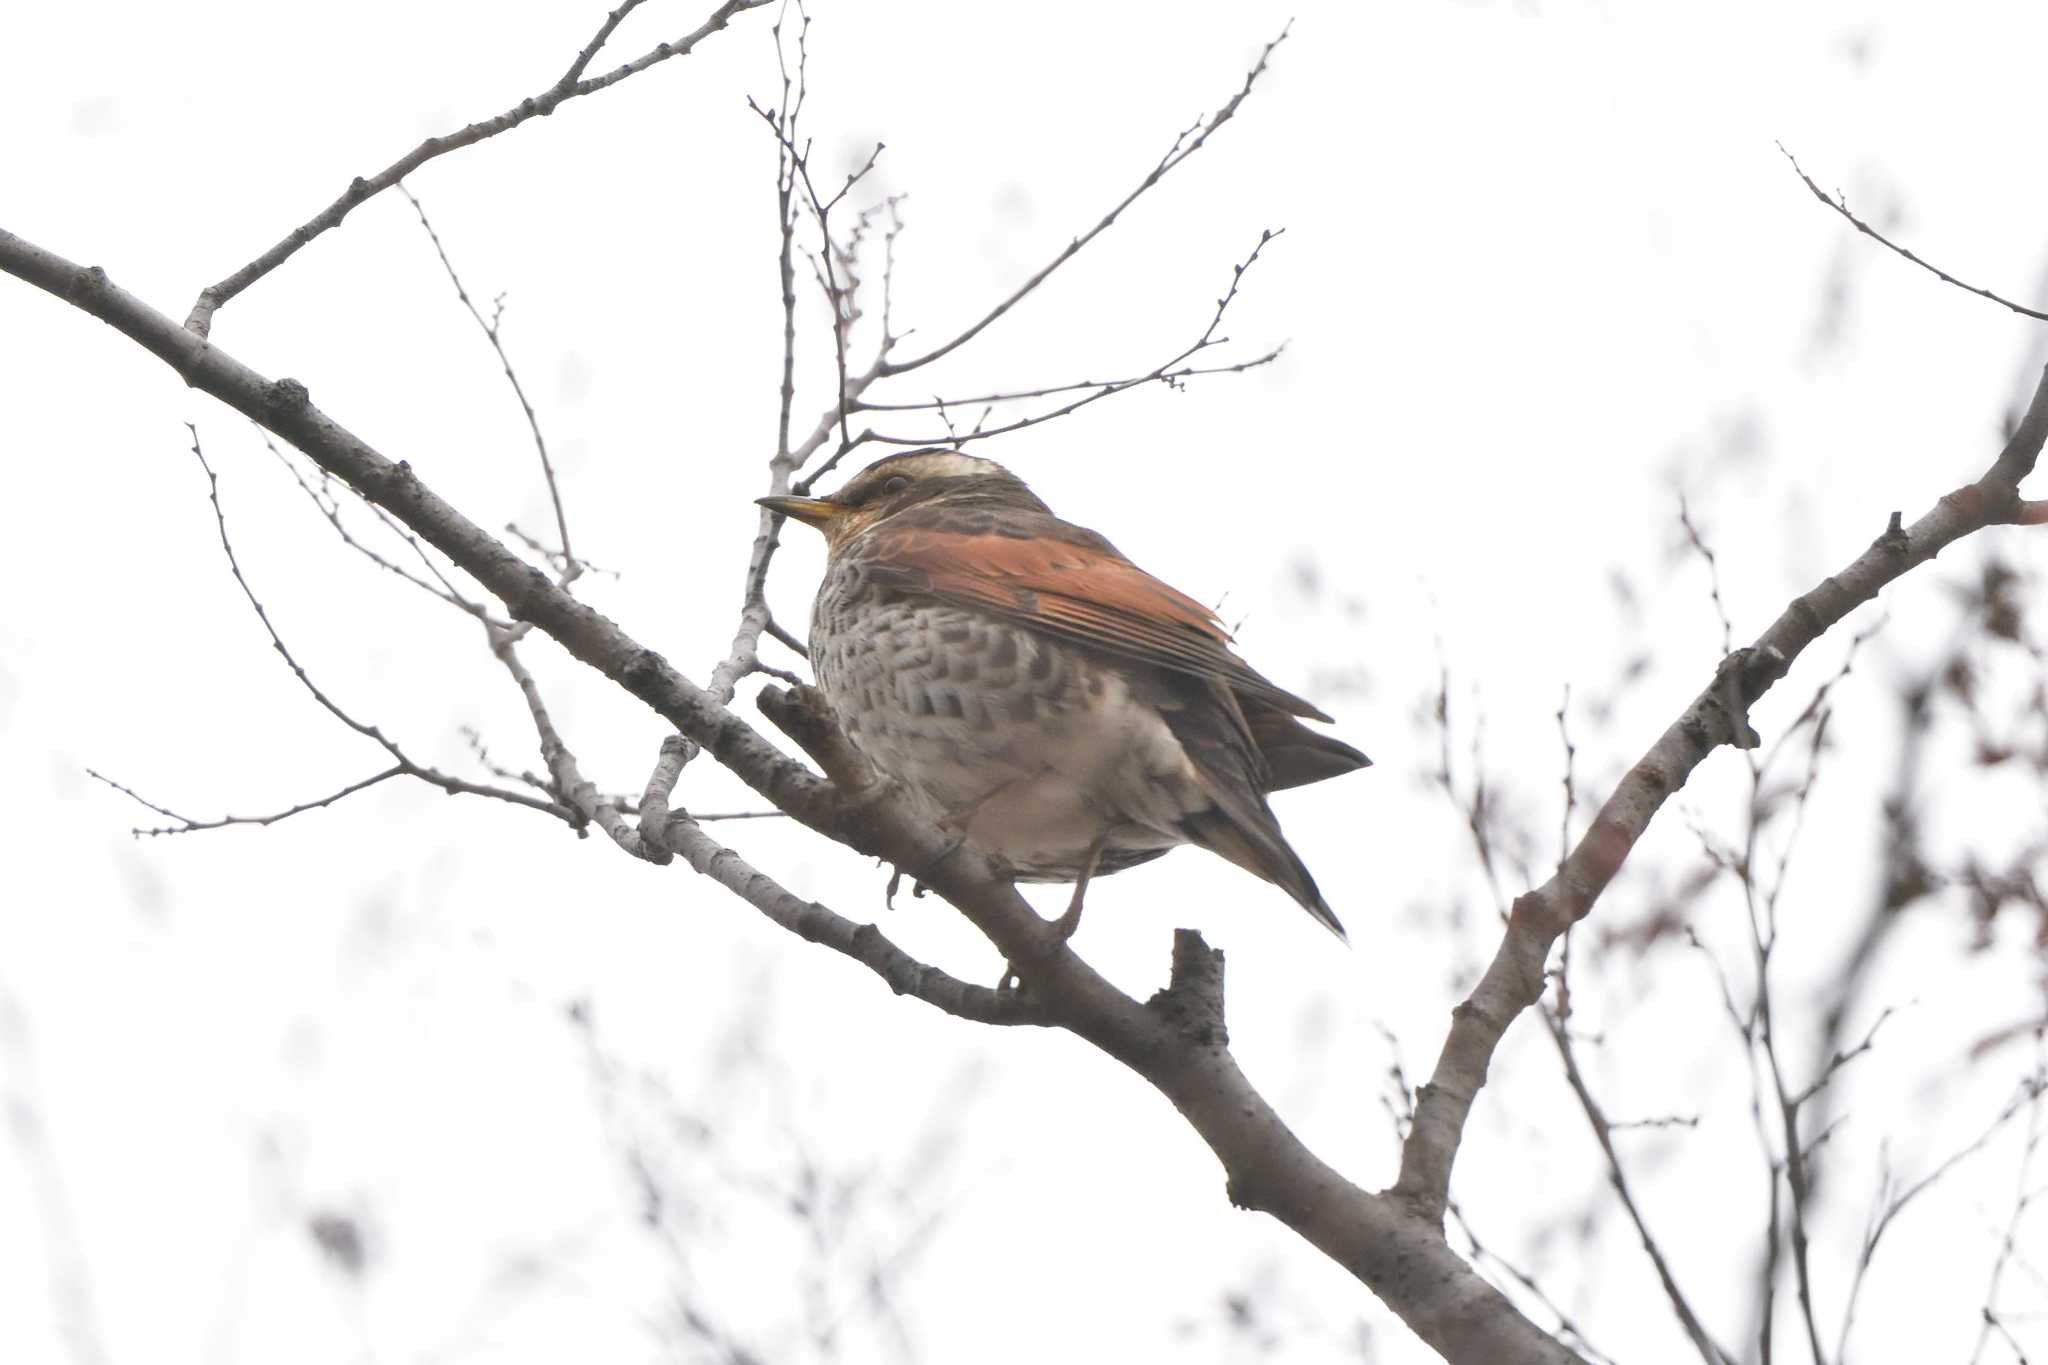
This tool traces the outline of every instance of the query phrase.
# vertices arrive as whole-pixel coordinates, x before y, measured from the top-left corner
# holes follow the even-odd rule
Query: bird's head
[[[1022,481],[996,462],[952,450],[933,448],[890,455],[867,466],[833,493],[820,497],[774,496],[757,499],[757,504],[821,530],[835,551],[866,530],[910,508],[943,499],[949,508],[989,510],[1023,508],[1048,511]]]

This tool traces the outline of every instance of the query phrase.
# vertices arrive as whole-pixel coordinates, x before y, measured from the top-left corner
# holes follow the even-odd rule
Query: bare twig
[[[1513,1280],[1555,1319],[1558,1331],[1593,1365],[1616,1365],[1614,1358],[1594,1347],[1579,1324],[1542,1286],[1531,1274],[1480,1240],[1463,1210],[1454,1200],[1447,1207],[1447,1216],[1463,1235],[1474,1259],[1493,1265]]]
[[[1999,1334],[2022,1365],[2026,1365],[2026,1356],[2006,1324],[1999,1307],[2000,1290],[2007,1271],[2018,1254],[2019,1229],[2033,1203],[2047,1193],[2048,1189],[2034,1185],[2034,1163],[2048,1131],[2044,1126],[2043,1097],[2048,1091],[2048,1035],[2037,1029],[2035,1037],[2035,1067],[2021,1088],[2028,1120],[2027,1129],[2017,1168],[2013,1203],[1992,1268],[1980,1313],[1980,1331],[1970,1359],[1970,1365],[1978,1365],[1993,1333]]]
[[[1572,737],[1569,721],[1571,691],[1568,683],[1564,689],[1556,717],[1563,754],[1562,797],[1559,824],[1559,867],[1570,856],[1572,824],[1578,802],[1576,783],[1576,764],[1577,748]]]
[[[1843,1316],[1836,1350],[1837,1360],[1846,1359],[1846,1347],[1865,1279],[1881,1243],[1898,1218],[1921,1196],[1940,1182],[1962,1163],[1983,1150],[2021,1112],[2030,1116],[2029,1150],[2038,1140],[2039,1108],[2047,1079],[2037,1065],[2035,1072],[2024,1079],[2015,1094],[1975,1138],[1934,1165],[1912,1184],[1896,1188],[1888,1165],[1882,1176],[1878,1198],[1873,1206],[1861,1242]],[[2026,1177],[2023,1170],[2021,1178],[2023,1200]]]
[[[1416,1122],[1405,1145],[1395,1192],[1425,1216],[1440,1218],[1463,1128],[1498,1042],[1516,1016],[1541,997],[1547,951],[1564,930],[1584,917],[1616,874],[1658,810],[1715,748],[1752,736],[1746,710],[1778,681],[1805,648],[1877,591],[1957,539],[1991,525],[2012,523],[2021,505],[2018,484],[2032,472],[2048,429],[2048,373],[2044,375],[2024,420],[1985,475],[1945,496],[1909,528],[1896,521],[1845,569],[1793,601],[1754,645],[1729,655],[1707,687],[1625,775],[1556,875],[1515,901],[1499,950],[1470,996],[1458,1006],[1432,1078],[1418,1094]]]
[[[580,576],[584,565],[574,554],[557,475],[534,408],[505,349],[501,335],[502,305],[487,320],[475,305],[420,200],[401,182],[396,188],[412,206],[464,308],[480,328],[497,359],[526,420],[539,460],[554,514],[558,535],[560,572],[558,581],[566,588]],[[640,0],[631,0],[612,15],[610,23],[614,24]],[[601,44],[604,34],[596,41]]]
[[[968,408],[1022,401],[1068,393],[1107,389],[1117,391],[1150,382],[1178,381],[1186,378],[1215,374],[1236,373],[1277,358],[1283,348],[1277,349],[1248,363],[1208,366],[1187,366],[1163,373],[1156,370],[1111,380],[1084,380],[1032,389],[1022,389],[949,398],[935,396],[927,400],[903,402],[884,402],[856,401],[851,409],[856,412],[933,410],[940,413],[949,408]],[[955,444],[960,437],[951,428],[941,444]]]
[[[781,81],[781,100],[772,114],[749,102],[776,132],[777,160],[775,183],[779,243],[777,277],[783,321],[775,447],[769,461],[768,494],[788,494],[795,471],[829,438],[835,425],[843,429],[850,403],[880,376],[880,364],[892,342],[885,327],[875,362],[856,377],[845,374],[842,311],[854,309],[852,276],[844,297],[827,289],[834,315],[838,381],[835,399],[803,442],[791,444],[797,344],[794,262],[798,183],[808,186],[807,153],[794,139],[807,91],[806,38],[799,36],[800,61],[793,76],[786,61],[782,34],[788,15],[787,2],[772,29]],[[727,655],[713,667],[706,691],[722,705],[731,703],[741,680],[761,672],[798,686],[799,678],[764,664],[759,657],[759,641],[765,633],[807,659],[805,646],[775,621],[766,598],[767,575],[779,546],[783,517],[761,508],[744,578],[740,614]],[[643,844],[658,845],[664,840],[669,795],[695,750],[685,742],[675,753],[666,739],[646,789],[660,798],[642,812],[640,827]],[[820,231],[831,245],[825,210],[819,210]],[[811,20],[799,4],[798,17],[805,32]],[[892,243],[900,223],[894,224],[888,239]]]
[[[1827,747],[1831,693],[1852,671],[1860,649],[1884,623],[1882,617],[1853,636],[1836,671],[1818,686],[1807,703],[1761,759],[1753,746],[1745,752],[1750,778],[1743,848],[1731,867],[1743,891],[1756,988],[1741,1032],[1751,1070],[1752,1110],[1772,1185],[1762,1273],[1766,1278],[1760,1339],[1773,1331],[1777,1267],[1788,1251],[1810,1358],[1818,1365],[1825,1361],[1813,1288],[1809,1223],[1819,1176],[1813,1155],[1838,1128],[1834,1123],[1805,1124],[1803,1109],[1814,1096],[1824,1092],[1842,1068],[1873,1045],[1882,1014],[1861,1043],[1822,1057],[1808,1086],[1794,1092],[1779,1043],[1772,976],[1779,931],[1779,908]],[[1797,735],[1808,738],[1808,755],[1803,775],[1792,791],[1793,815],[1767,885],[1761,872],[1763,828],[1781,802],[1766,791],[1766,776]],[[1696,528],[1688,522],[1687,531],[1697,549],[1712,560]],[[1776,1127],[1775,1148],[1766,1113],[1766,1092]],[[1896,514],[1885,535],[1899,529]],[[1818,1130],[1809,1141],[1801,1132]]]
[[[1164,156],[1102,219],[1063,248],[1048,263],[980,317],[946,341],[918,355],[887,364],[884,375],[897,375],[920,369],[965,345],[1040,287],[1057,270],[1110,227],[1141,196],[1167,174],[1201,149],[1212,135],[1232,119],[1265,70],[1274,50],[1289,36],[1291,21],[1260,53],[1237,92],[1223,106],[1178,134]]]
[[[1156,370],[1133,378],[1105,383],[1083,397],[1048,411],[991,427],[986,425],[986,410],[975,427],[963,434],[950,430],[943,438],[933,434],[913,436],[895,436],[873,431],[864,432],[860,439],[891,446],[912,448],[945,445],[958,448],[970,441],[1008,434],[1064,417],[1103,399],[1155,382],[1169,382],[1195,375],[1240,373],[1275,362],[1286,351],[1283,345],[1243,361],[1227,365]]]
[[[1835,1050],[1824,1062],[1813,1080],[1804,1088],[1789,1098],[1789,1107],[1797,1111],[1828,1086],[1842,1069],[1858,1058],[1869,1053],[1875,1045],[1877,1033],[1883,1025],[1895,1012],[1893,1008],[1887,1007],[1880,1011],[1862,1038],[1852,1046]]]
[[[947,341],[913,358],[893,359],[894,332],[889,309],[894,261],[894,243],[901,226],[894,216],[894,200],[887,201],[893,224],[885,236],[883,343],[866,373],[841,381],[845,412],[863,409],[862,394],[872,382],[915,371],[964,346],[1039,287],[1079,251],[1114,224],[1127,209],[1167,173],[1201,148],[1215,131],[1235,115],[1289,30],[1285,29],[1263,48],[1238,91],[1217,111],[1179,133],[1166,154],[1115,207],[1003,300]],[[1205,334],[1197,343],[1155,369],[1120,380],[1056,386],[1013,394],[1017,399],[1078,391],[1084,396],[1045,413],[993,427],[987,425],[995,399],[965,400],[985,404],[987,408],[971,433],[961,437],[946,412],[953,400],[875,405],[877,411],[935,410],[947,429],[946,438],[884,436],[871,428],[854,437],[842,420],[838,445],[820,465],[792,485],[795,492],[806,495],[853,450],[871,441],[891,445],[960,445],[966,440],[1004,434],[1063,417],[1091,403],[1156,381],[1172,385],[1201,374],[1242,372],[1274,361],[1284,350],[1284,345],[1233,365],[1185,366],[1181,363],[1198,351],[1228,340],[1213,335],[1250,259],[1238,266]],[[799,469],[821,444],[820,440],[801,453]],[[1279,233],[1264,233],[1259,247]]]
[[[1656,1273],[1666,1297],[1684,1332],[1706,1365],[1733,1365],[1734,1357],[1716,1343],[1680,1287],[1671,1266],[1638,1203],[1613,1137],[1615,1128],[1592,1093],[1581,1070],[1570,1034],[1569,998],[1559,975],[1559,1009],[1540,1011],[1562,1061],[1568,1083],[1580,1105],[1601,1152],[1609,1182],[1637,1234],[1638,1240]]]
[[[139,838],[188,833],[240,825],[264,827],[305,812],[329,806],[348,796],[391,778],[410,775],[405,765],[394,765],[369,777],[350,784],[322,798],[297,804],[285,809],[258,816],[227,815],[211,819],[201,819],[187,816],[147,799],[129,787],[90,768],[85,770],[90,777],[123,794],[148,809],[178,823],[174,825],[132,829],[130,833]],[[539,808],[552,810],[551,804]]]
[[[784,98],[783,106],[770,112],[749,97],[748,105],[774,133],[779,145],[778,202],[784,228],[782,268],[785,273],[785,357],[791,340],[789,308],[793,305],[787,277],[793,220],[789,199],[800,183],[821,243],[814,264],[831,313],[837,388],[836,410],[842,448],[853,445],[847,426],[850,400],[847,353],[850,330],[857,317],[854,294],[858,284],[852,273],[858,238],[843,248],[831,233],[830,213],[875,166],[885,146],[879,141],[863,165],[847,175],[841,187],[828,198],[822,198],[811,177],[808,143],[798,146],[800,110],[807,96],[808,34],[811,20],[801,0],[794,0],[799,25],[796,38],[798,55],[794,97],[782,42],[782,17],[773,30]],[[895,340],[884,332],[877,350],[885,357]],[[837,272],[842,261],[848,269],[848,281],[842,286]]]
[[[1215,336],[1247,270],[1254,264],[1267,244],[1284,233],[1284,229],[1263,230],[1258,242],[1244,261],[1234,266],[1229,287],[1218,300],[1208,325],[1195,341],[1147,372],[1122,379],[1093,384],[1060,385],[1046,389],[898,406],[896,410],[985,404],[1086,389],[1080,397],[1051,410],[993,426],[986,426],[987,412],[973,430],[962,436],[949,424],[945,439],[935,435],[895,436],[869,430],[860,439],[894,446],[917,447],[946,444],[958,447],[967,442],[1002,435],[1061,418],[1108,397],[1152,383],[1163,383],[1172,388],[1188,377],[1211,374],[1240,373],[1269,364],[1285,352],[1284,343],[1254,357],[1228,365],[1196,366],[1185,364],[1192,356],[1230,340]]]
[[[1692,516],[1688,501],[1681,494],[1679,506],[1679,520],[1689,544],[1702,560],[1708,573],[1710,597],[1721,629],[1721,648],[1724,655],[1734,649],[1734,634],[1733,623],[1724,600],[1717,558]]]
[[[382,510],[371,506],[370,511],[411,549],[432,576],[432,582],[388,558],[355,536],[342,518],[339,503],[330,490],[331,480],[322,472],[321,486],[315,487],[268,433],[256,428],[265,445],[342,541],[375,565],[452,606],[479,619],[494,620],[484,606],[466,597],[452,584],[413,534],[395,523]],[[496,621],[509,628],[510,622]]]
[[[611,12],[592,38],[578,54],[562,77],[556,83],[556,87],[573,87],[622,21],[641,4],[644,0],[623,0],[618,8]]]
[[[1732,1357],[1714,1341],[1678,1283],[1669,1261],[1640,1207],[1613,1136],[1619,1125],[1612,1122],[1594,1096],[1581,1070],[1573,1038],[1570,981],[1571,934],[1566,931],[1562,957],[1555,975],[1555,1006],[1538,1011],[1552,1037],[1569,1084],[1601,1152],[1609,1183],[1630,1221],[1678,1321],[1706,1365],[1732,1365]],[[1439,759],[1434,781],[1458,809],[1467,834],[1504,923],[1510,919],[1510,907],[1501,885],[1492,809],[1479,730],[1475,728],[1472,747],[1473,776],[1469,794],[1461,794],[1453,761],[1450,674],[1439,645],[1439,681],[1433,717],[1439,732]],[[1564,806],[1558,867],[1561,872],[1570,855],[1569,826],[1575,799],[1575,750],[1568,727],[1569,697],[1568,689],[1556,715],[1565,759]],[[1642,1126],[1656,1126],[1659,1121],[1649,1120]]]
[[[503,529],[519,543],[540,558],[556,568],[558,577],[565,567],[563,563],[564,557],[560,550],[521,528],[516,522],[507,522]],[[583,573],[595,573],[616,579],[622,576],[619,571],[606,569],[590,559],[578,557],[576,563],[579,575]]]
[[[515,652],[522,628],[496,618],[481,605],[459,594],[412,534],[391,522],[388,514],[372,505],[372,510],[406,540],[438,580],[438,586],[390,562],[355,538],[342,520],[336,498],[312,487],[265,433],[264,441],[345,542],[369,559],[478,620],[484,626],[493,654],[510,673],[533,717],[549,778],[545,782],[529,773],[516,774],[491,762],[480,737],[473,731],[465,732],[483,765],[502,779],[524,782],[544,794],[544,806],[583,833],[589,823],[596,823],[628,852],[662,864],[669,860],[663,849],[641,843],[636,832],[624,827],[617,804],[599,796],[594,785],[582,778],[575,759],[555,731],[535,681]],[[152,809],[183,822],[179,828],[137,831],[141,833],[177,833],[229,824],[265,824],[325,805],[392,776],[414,774],[410,764],[406,762],[322,799],[263,817],[227,817],[211,822],[196,822],[149,802],[116,783],[109,782]],[[564,588],[576,576],[570,572],[556,579]]]
[[[205,821],[184,816],[140,796],[129,788],[92,771],[94,777],[178,824],[134,831],[138,836],[178,834],[242,825],[264,826],[300,813],[324,807],[395,776],[414,777],[450,793],[483,796],[527,807],[568,821],[572,814],[563,806],[521,791],[470,782],[418,763],[376,726],[358,721],[319,687],[281,639],[264,605],[244,575],[230,539],[219,493],[219,479],[204,454],[195,424],[186,423],[192,440],[191,451],[207,478],[209,499],[215,519],[218,536],[235,582],[262,625],[273,648],[316,702],[346,727],[378,744],[393,759],[393,766],[324,797],[263,816],[227,816]]]
[[[641,0],[630,0],[611,13],[565,74],[552,85],[501,113],[448,134],[428,138],[398,160],[370,177],[357,177],[333,203],[239,270],[201,291],[183,325],[200,337],[207,337],[215,313],[231,299],[283,263],[313,239],[340,224],[355,207],[392,186],[430,160],[512,129],[532,118],[549,115],[564,102],[608,88],[665,60],[690,53],[703,39],[724,28],[735,14],[766,5],[770,0],[726,0],[695,30],[660,44],[614,70],[591,78],[581,74],[620,21]]]
[[[2048,313],[2021,305],[1987,289],[1972,285],[1951,275],[1922,258],[1906,247],[1892,241],[1851,211],[1839,194],[1832,195],[1822,189],[1803,169],[1789,150],[1780,142],[1778,148],[1813,195],[1844,218],[1858,230],[1901,257],[1927,271],[1943,281],[2000,305],[2015,313],[2035,320],[2048,321]]]

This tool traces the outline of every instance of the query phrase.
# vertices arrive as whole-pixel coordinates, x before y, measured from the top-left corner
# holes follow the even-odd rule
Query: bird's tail
[[[1277,791],[1320,781],[1370,765],[1372,760],[1351,745],[1313,729],[1280,708],[1242,695],[1238,697],[1251,736],[1269,770],[1265,790]]]
[[[1190,840],[1285,890],[1298,903],[1342,941],[1349,942],[1345,930],[1321,894],[1307,867],[1286,841],[1273,814],[1261,798],[1242,802],[1219,795],[1218,805],[1185,817],[1181,823]]]

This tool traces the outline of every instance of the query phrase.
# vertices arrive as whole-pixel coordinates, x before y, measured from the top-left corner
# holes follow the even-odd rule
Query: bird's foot
[[[1109,834],[1105,832],[1091,843],[1084,857],[1068,907],[1052,925],[1054,936],[1053,947],[1063,945],[1071,939],[1077,930],[1080,922],[1086,893],[1109,839]]]
[[[913,898],[922,899],[928,892],[926,881],[928,875],[967,844],[965,832],[955,834],[942,848],[918,869],[910,873]],[[893,898],[907,873],[902,866],[894,866],[885,889],[885,907],[894,911]]]
[[[900,786],[896,779],[880,772],[874,772],[872,780],[857,787],[842,788],[846,807],[850,812],[861,812],[869,809],[898,791]]]
[[[1055,944],[1065,944],[1073,937],[1079,926],[1088,882],[1085,877],[1076,884],[1067,908],[1052,924]]]

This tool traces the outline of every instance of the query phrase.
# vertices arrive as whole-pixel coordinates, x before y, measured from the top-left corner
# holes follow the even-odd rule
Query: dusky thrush
[[[1089,879],[1146,862],[1183,843],[1196,843],[1279,887],[1341,938],[1345,932],[1277,823],[1265,794],[1342,774],[1370,763],[1357,749],[1301,723],[1331,718],[1245,664],[1213,611],[1136,567],[1099,533],[1062,521],[1020,480],[993,460],[928,448],[873,462],[829,497],[765,497],[760,504],[823,531],[829,558],[813,611],[808,649],[821,692],[847,739],[927,815],[1024,881],[1076,883],[1061,931],[1072,934]]]

